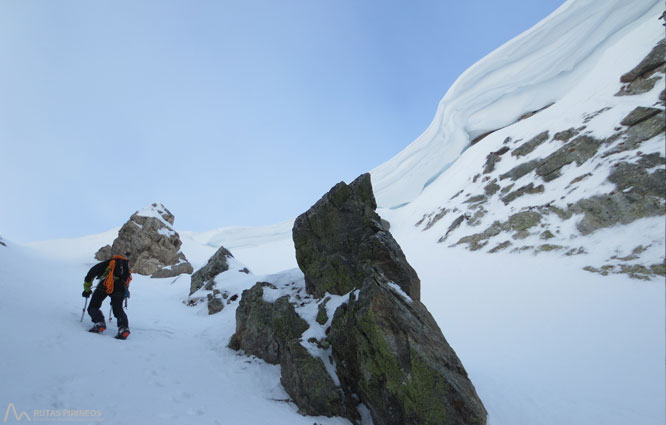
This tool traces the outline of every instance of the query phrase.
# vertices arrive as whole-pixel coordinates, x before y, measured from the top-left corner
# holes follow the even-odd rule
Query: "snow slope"
[[[580,256],[564,260],[558,255],[520,256],[518,269],[515,255],[474,253],[433,244],[428,234],[393,221],[393,231],[422,280],[422,298],[459,355],[488,410],[490,425],[581,424],[652,424],[664,422],[664,285],[638,283],[623,276],[600,277],[583,271]],[[45,257],[34,250],[10,244],[0,250],[0,315],[6,324],[0,328],[0,357],[6,367],[0,369],[0,404],[13,403],[19,411],[78,409],[99,410],[106,423],[182,424],[266,424],[348,424],[340,418],[307,418],[299,416],[279,383],[279,368],[237,354],[225,346],[235,329],[235,301],[217,315],[207,316],[204,305],[185,307],[190,281],[188,275],[173,279],[134,278],[128,313],[133,334],[125,342],[85,332],[90,319],[79,322],[82,306],[81,279],[93,261],[91,249],[89,261]],[[278,276],[248,275],[231,271],[219,278],[217,287],[235,295],[258,281],[280,281]],[[41,243],[41,253],[60,249],[62,241]],[[260,257],[262,246],[256,246],[254,255]],[[262,253],[271,256],[271,247]]]
[[[180,232],[184,251],[196,269],[200,265],[204,265],[210,256],[221,246],[227,248],[240,261],[248,266],[252,272],[266,274],[297,267],[293,244],[292,235],[293,219],[279,224],[259,227],[226,227],[204,232],[192,232],[186,231]]]
[[[581,270],[593,257],[600,261],[620,246],[651,238],[664,245],[664,217],[638,220],[626,226],[600,230],[580,240],[591,255],[566,257],[556,252],[533,255],[489,254],[436,243],[448,226],[448,217],[425,232],[414,225],[423,215],[432,212],[462,188],[469,187],[489,151],[497,149],[507,135],[525,138],[545,129],[559,130],[581,120],[581,114],[612,104],[613,108],[587,124],[599,138],[621,115],[655,97],[612,98],[618,86],[617,74],[631,69],[664,33],[656,19],[663,6],[657,1],[572,0],[529,31],[497,50],[464,73],[443,99],[431,126],[401,154],[371,172],[382,216],[391,222],[391,231],[422,280],[422,298],[461,359],[488,410],[490,425],[632,424],[649,425],[665,423],[665,284],[632,280],[625,275],[600,276]],[[84,238],[43,242],[24,247],[6,241],[0,248],[0,335],[1,341],[0,410],[11,404],[34,417],[34,410],[60,412],[64,409],[98,410],[107,424],[196,424],[349,424],[340,418],[308,418],[300,416],[279,383],[279,368],[239,355],[225,347],[235,328],[235,301],[227,305],[218,315],[208,316],[204,304],[187,307],[190,278],[162,279],[134,278],[128,313],[133,333],[127,341],[87,333],[89,318],[80,323],[82,280],[98,248],[113,241],[118,229]],[[223,228],[200,233],[180,231],[184,253],[197,270],[221,244],[256,274],[225,272],[217,287],[235,295],[259,281],[297,277],[291,232],[292,221],[262,228]],[[554,105],[528,119],[512,124],[521,114],[538,109],[554,101]],[[482,133],[507,126],[467,149],[470,140]],[[653,150],[664,154],[663,139],[650,141]],[[500,216],[511,211],[499,204],[492,206]],[[580,190],[599,191],[593,180]],[[510,167],[505,158],[497,167]]]
[[[35,422],[45,417],[34,414],[36,410],[52,415],[49,422],[68,423],[70,418],[62,416],[71,410],[86,410],[99,415],[76,422],[116,424],[227,424],[232,423],[255,424],[277,423],[282,424],[349,424],[346,420],[331,418],[308,418],[298,415],[295,405],[282,401],[288,398],[279,383],[279,367],[238,355],[225,347],[235,328],[234,305],[229,305],[220,315],[208,316],[203,306],[188,307],[182,302],[187,298],[190,282],[188,275],[173,279],[152,279],[135,275],[131,288],[128,312],[132,334],[127,341],[114,340],[115,324],[111,323],[105,335],[87,333],[90,323],[87,313],[83,323],[79,322],[84,299],[80,296],[83,276],[94,262],[46,258],[31,249],[9,244],[0,253],[0,314],[2,318],[0,356],[4,364],[0,371],[0,408],[4,412],[11,402],[19,413],[24,410]],[[236,293],[267,277],[234,273],[224,281],[225,288]],[[108,319],[109,304],[106,300],[102,309]],[[6,423],[17,423],[11,413]]]
[[[381,214],[391,221],[408,225],[427,221],[415,231],[423,230],[430,235],[430,245],[440,240],[447,246],[455,243],[465,236],[483,231],[496,221],[504,221],[510,216],[521,211],[539,211],[544,215],[538,231],[523,239],[511,238],[505,231],[490,238],[486,250],[490,250],[503,241],[510,241],[513,249],[536,247],[547,242],[539,234],[547,229],[552,231],[548,244],[567,250],[573,248],[586,249],[589,265],[610,264],[611,257],[627,257],[637,246],[650,247],[641,254],[643,264],[658,264],[664,262],[664,216],[643,218],[633,224],[630,232],[618,225],[610,231],[597,231],[585,237],[576,228],[580,215],[564,220],[548,212],[548,205],[564,210],[584,198],[612,193],[616,186],[606,179],[619,163],[634,163],[649,154],[664,157],[666,140],[662,133],[631,148],[624,147],[626,126],[620,125],[621,120],[637,107],[654,107],[663,111],[659,96],[664,87],[663,73],[660,82],[650,91],[636,96],[614,96],[621,88],[620,75],[634,67],[664,36],[663,26],[651,15],[643,19],[609,39],[605,50],[596,53],[594,61],[569,92],[545,110],[496,131],[471,147],[409,204],[399,209],[382,209]],[[547,181],[532,171],[515,180],[502,176],[521,164],[544,158],[565,146],[565,142],[556,139],[555,135],[568,129],[581,129],[579,134],[607,142],[601,143],[597,153],[583,164],[569,163],[560,169],[561,177]],[[529,184],[541,186],[541,191],[522,196],[505,203],[505,194]],[[528,154],[516,155],[517,151],[537,135],[547,133],[545,141]],[[484,170],[488,154],[505,150],[491,171]],[[456,230],[449,227],[463,214],[469,217]],[[494,182],[502,191],[491,195],[485,189]],[[664,169],[663,163],[652,168]],[[475,196],[481,200],[470,202]]]
[[[625,33],[646,20],[656,20],[663,8],[663,2],[656,0],[569,0],[549,16],[529,30],[508,42],[472,66],[457,79],[441,101],[434,118],[427,130],[394,158],[372,170],[373,184],[378,206],[386,208],[396,208],[412,201],[435,179],[455,161],[474,138],[484,133],[511,124],[526,112],[537,110],[558,100],[576,86],[603,52]],[[618,57],[618,66],[628,58]]]

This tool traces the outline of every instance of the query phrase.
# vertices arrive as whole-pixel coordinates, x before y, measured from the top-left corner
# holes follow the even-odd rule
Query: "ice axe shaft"
[[[83,308],[81,317],[80,322],[82,322],[86,309],[88,301],[88,297],[85,297],[85,303]]]

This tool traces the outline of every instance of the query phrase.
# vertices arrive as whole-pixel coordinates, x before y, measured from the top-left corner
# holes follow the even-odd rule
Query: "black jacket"
[[[128,280],[131,276],[129,262],[127,259],[115,259],[114,276],[114,293],[125,293],[126,286],[125,286]],[[97,264],[90,269],[86,275],[84,281],[89,282],[96,278],[101,278],[105,275],[111,260],[107,260]],[[99,281],[98,288],[103,287],[103,281]]]

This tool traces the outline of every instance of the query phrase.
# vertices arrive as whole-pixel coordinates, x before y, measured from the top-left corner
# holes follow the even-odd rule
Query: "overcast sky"
[[[98,233],[123,224],[133,212],[156,200],[165,204],[176,217],[175,229],[202,231],[226,226],[275,224],[302,213],[337,181],[348,181],[391,158],[426,129],[447,89],[464,70],[505,42],[537,23],[558,7],[562,0],[479,0],[475,1],[421,0],[294,0],[180,1],[0,0],[0,235],[17,243]]]

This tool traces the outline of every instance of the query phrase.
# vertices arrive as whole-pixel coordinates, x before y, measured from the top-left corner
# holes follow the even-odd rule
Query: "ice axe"
[[[85,303],[83,308],[81,317],[80,322],[82,322],[86,309],[88,301],[88,297],[85,297]]]

